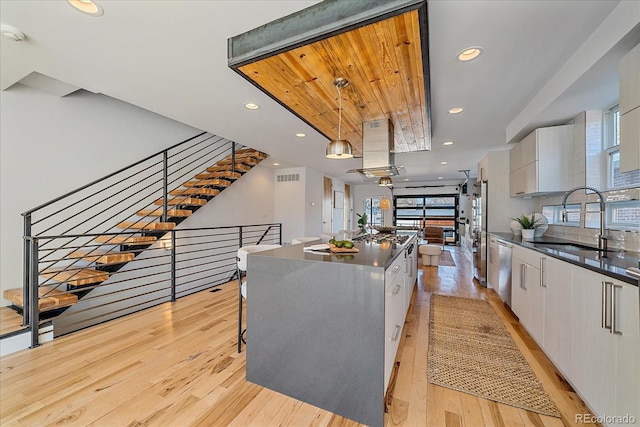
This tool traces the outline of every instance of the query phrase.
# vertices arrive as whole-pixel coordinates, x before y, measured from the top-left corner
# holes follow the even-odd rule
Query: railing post
[[[163,207],[162,222],[168,222],[168,152],[166,149],[163,153]]]
[[[231,168],[232,173],[235,173],[235,160],[236,148],[236,144],[233,140],[232,143],[232,170]]]
[[[31,348],[39,347],[39,305],[38,272],[38,257],[39,243],[37,238],[31,238],[31,245],[30,268],[30,282],[29,303],[28,307],[24,307],[24,309],[29,311],[31,338]]]
[[[239,226],[239,248],[243,246],[243,227],[241,226]]]
[[[27,239],[31,238],[31,214],[24,215],[23,228],[23,243],[24,247],[23,272],[23,301],[28,301],[30,293],[30,280],[29,282],[31,264],[30,261],[31,257],[30,246],[31,241]],[[26,326],[29,325],[29,310],[23,309],[23,322],[22,326]]]
[[[282,223],[279,223],[279,244],[282,245]]]
[[[176,301],[176,245],[176,240],[175,231],[171,229],[171,289],[171,303]]]

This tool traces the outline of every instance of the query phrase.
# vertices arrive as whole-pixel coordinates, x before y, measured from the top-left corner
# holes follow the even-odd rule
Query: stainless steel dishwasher
[[[511,307],[511,283],[512,251],[512,246],[511,244],[501,240],[497,240],[498,246],[499,261],[498,282],[498,292],[503,301],[507,306]]]

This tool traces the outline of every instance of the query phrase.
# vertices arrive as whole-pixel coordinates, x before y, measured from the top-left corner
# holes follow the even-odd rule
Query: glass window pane
[[[617,150],[609,153],[610,188],[622,188],[627,187],[640,186],[640,169],[624,172],[620,172],[620,154],[619,150]]]
[[[435,206],[454,207],[455,205],[455,197],[427,197],[425,201],[425,205],[428,206]]]
[[[418,217],[418,218],[422,217],[423,212],[422,209],[420,209],[400,208],[396,210],[396,215],[398,218],[405,217]]]
[[[579,227],[580,225],[580,216],[581,204],[566,204],[567,219],[566,223],[562,221],[562,205],[547,205],[543,206],[542,213],[547,219],[549,224],[562,225],[560,226]]]
[[[594,228],[599,229],[600,225],[600,207],[599,203],[586,203],[585,206],[585,228]]]
[[[612,229],[636,231],[640,231],[640,201],[633,200],[635,201],[613,202],[607,204],[607,227]]]
[[[443,216],[455,216],[455,209],[427,209],[426,211],[426,215],[427,217],[432,216],[436,216],[440,217]]]
[[[409,208],[414,207],[419,207],[423,206],[424,198],[422,197],[410,197],[412,198],[404,197],[400,197],[396,198],[396,207],[400,208],[409,207]]]

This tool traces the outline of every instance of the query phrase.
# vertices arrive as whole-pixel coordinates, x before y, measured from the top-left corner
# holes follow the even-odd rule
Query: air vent
[[[286,182],[297,181],[301,180],[299,174],[285,174],[281,175],[277,175],[276,177],[276,181],[279,182]]]

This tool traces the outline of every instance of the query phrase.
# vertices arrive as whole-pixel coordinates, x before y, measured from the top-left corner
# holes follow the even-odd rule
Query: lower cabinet
[[[600,417],[631,416],[640,421],[640,297],[638,287],[520,246],[514,245],[512,259],[512,310],[518,317],[521,323],[594,412]]]
[[[398,257],[385,273],[385,338],[384,377],[384,389],[386,392],[392,371],[406,315],[405,290],[404,257]]]
[[[543,346],[544,298],[544,293],[542,287],[540,266],[540,254],[534,251],[523,248],[518,246],[514,246],[512,254],[512,310],[518,317],[520,322],[539,345]]]
[[[614,280],[610,277],[598,274],[584,268],[573,266],[573,300],[572,345],[574,357],[574,367],[570,380],[584,400],[598,415],[619,416],[631,415],[640,420],[640,371],[639,367],[640,343],[639,297],[638,287]]]

